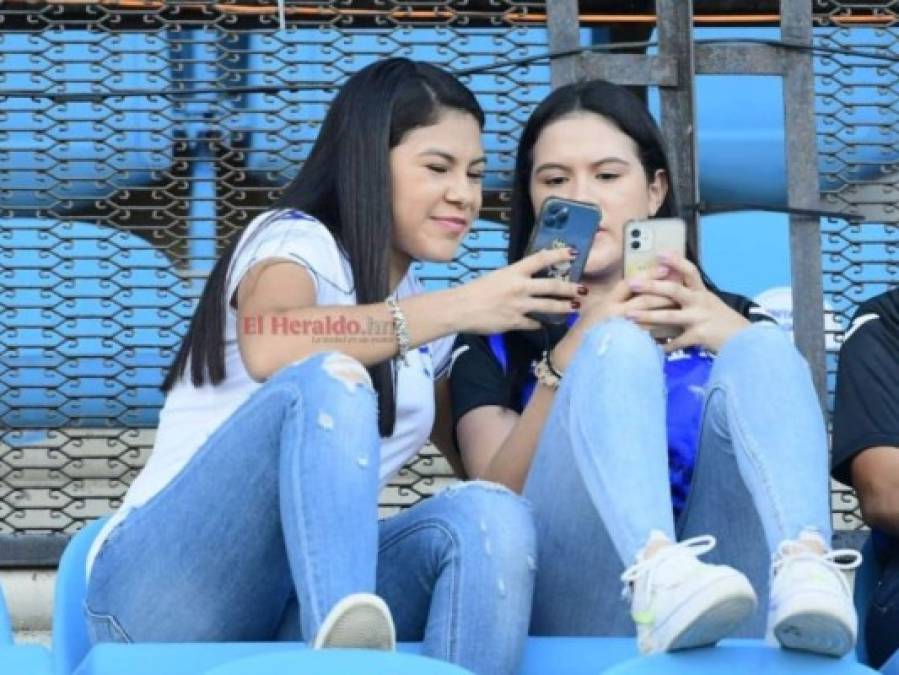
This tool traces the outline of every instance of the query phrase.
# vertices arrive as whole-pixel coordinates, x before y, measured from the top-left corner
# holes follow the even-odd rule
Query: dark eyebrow
[[[421,155],[434,155],[439,157],[451,164],[455,164],[457,160],[453,155],[442,150],[436,149],[426,149],[419,153]],[[486,156],[482,156],[470,162],[470,165],[484,163],[486,163]]]
[[[611,156],[598,160],[590,165],[594,167],[604,164],[609,163],[618,163],[628,165],[630,163],[626,160],[615,156]]]
[[[591,163],[590,167],[594,168],[607,163],[617,163],[629,165],[627,161],[621,158],[613,156],[606,157]],[[540,165],[534,171],[535,174],[545,170],[552,169],[567,171],[571,170],[568,166],[557,163],[548,162]]]
[[[566,166],[561,164],[555,163],[544,163],[534,169],[535,174],[548,169],[556,169],[566,171],[570,169]]]

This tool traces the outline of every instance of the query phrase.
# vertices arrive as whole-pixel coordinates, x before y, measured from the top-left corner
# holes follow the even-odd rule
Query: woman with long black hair
[[[490,675],[515,672],[527,630],[535,555],[532,519],[521,498],[501,486],[482,482],[460,484],[378,523],[378,490],[430,437],[453,461],[447,374],[454,331],[492,332],[536,325],[526,313],[570,309],[576,285],[530,278],[539,268],[573,258],[570,251],[541,254],[462,286],[426,294],[409,269],[413,260],[450,261],[479,210],[484,157],[479,137],[484,115],[470,91],[437,67],[392,58],[368,66],[350,78],[334,100],[310,156],[275,208],[255,219],[217,261],[164,386],[167,392],[153,454],[91,549],[86,610],[93,641],[219,641],[304,639],[317,646],[392,648],[395,640],[424,640],[424,653]]]
[[[827,438],[808,368],[788,338],[751,300],[715,289],[693,256],[668,256],[650,278],[623,279],[624,231],[628,220],[678,216],[662,137],[646,106],[626,89],[600,80],[561,87],[540,104],[528,120],[518,146],[508,260],[514,264],[523,256],[540,205],[550,196],[598,204],[603,220],[591,247],[582,283],[588,289],[582,309],[557,330],[508,332],[492,336],[462,336],[451,379],[459,447],[469,473],[524,492],[534,507],[539,552],[532,629],[536,634],[624,634],[636,630],[640,649],[650,653],[713,644],[746,621],[747,634],[760,636],[766,628],[785,647],[836,655],[850,651],[856,636],[856,617],[839,553],[831,551]],[[663,345],[656,344],[647,328],[675,328],[679,335]],[[631,606],[615,601],[622,584]]]

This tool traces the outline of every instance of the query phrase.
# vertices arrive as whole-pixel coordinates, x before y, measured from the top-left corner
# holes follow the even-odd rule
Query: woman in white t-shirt
[[[257,217],[225,251],[212,271],[181,348],[163,386],[168,391],[152,456],[90,551],[86,612],[93,641],[252,641],[301,638],[317,646],[392,648],[396,640],[424,640],[424,653],[491,675],[515,672],[527,631],[534,571],[534,536],[529,509],[513,492],[486,482],[462,483],[380,522],[377,517],[378,490],[430,437],[455,466],[446,375],[454,331],[489,333],[539,326],[526,313],[564,311],[577,304],[578,286],[560,280],[531,278],[540,268],[573,258],[570,251],[544,252],[462,286],[426,294],[409,270],[412,260],[450,261],[480,208],[484,157],[479,138],[484,116],[472,94],[450,75],[430,65],[387,58],[351,76],[333,102],[312,152],[274,210]]]

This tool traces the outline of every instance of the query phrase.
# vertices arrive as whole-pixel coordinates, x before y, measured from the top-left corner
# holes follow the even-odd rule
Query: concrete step
[[[14,631],[17,635],[34,633],[38,635],[49,632],[51,628],[54,586],[57,572],[52,569],[15,569],[13,570],[0,570],[0,580],[6,600]]]
[[[24,630],[15,632],[15,640],[17,644],[35,644],[50,648],[51,644],[51,634],[49,630],[45,631],[39,631]]]

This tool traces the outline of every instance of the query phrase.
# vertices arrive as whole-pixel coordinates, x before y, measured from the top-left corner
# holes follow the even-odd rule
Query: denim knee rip
[[[322,364],[322,369],[329,375],[342,382],[352,394],[357,386],[361,384],[366,386],[371,387],[372,383],[368,372],[360,362],[340,352],[334,352],[327,355]]]
[[[530,512],[533,508],[527,499],[502,484],[486,480],[472,480],[470,481],[461,481],[445,488],[444,493],[449,497],[459,494],[467,490],[479,490],[509,496],[521,504]],[[490,539],[488,525],[485,518],[481,517],[479,527],[483,539],[484,553],[490,558],[493,554],[493,546]],[[529,553],[525,555],[528,572],[535,573],[537,569],[536,557]],[[504,579],[500,576],[497,580],[497,587],[500,597],[505,597],[507,591]]]

